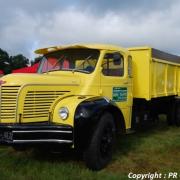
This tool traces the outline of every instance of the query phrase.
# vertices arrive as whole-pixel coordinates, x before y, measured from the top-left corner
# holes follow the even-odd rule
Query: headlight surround
[[[67,119],[69,115],[69,111],[67,107],[61,107],[59,110],[59,116],[62,120],[66,120]]]

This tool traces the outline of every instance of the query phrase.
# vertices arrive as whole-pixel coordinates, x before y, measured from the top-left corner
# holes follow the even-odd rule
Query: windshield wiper
[[[72,69],[72,73],[76,72],[80,72],[89,73],[91,72],[85,70],[79,69]]]
[[[60,71],[72,71],[74,74],[74,72],[78,72],[91,73],[89,71],[78,69],[55,69],[53,70],[54,69],[50,70],[47,72]]]
[[[65,56],[62,57],[58,59],[57,60],[57,61],[53,67],[52,67],[52,69],[48,70],[47,73],[53,71],[57,71],[61,69],[53,69],[55,67],[57,67],[55,66],[67,57]]]
[[[88,61],[92,56],[93,55],[89,55],[80,65],[72,70],[73,74],[75,71],[84,72],[88,73],[87,72],[89,73],[89,71],[78,69],[80,67],[84,65],[86,61],[89,63]]]

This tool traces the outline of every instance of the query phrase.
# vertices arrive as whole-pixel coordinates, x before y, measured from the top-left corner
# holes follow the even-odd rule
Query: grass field
[[[110,179],[114,180],[119,179],[128,179],[128,172],[140,173],[144,173],[155,172],[161,173],[178,172],[180,176],[180,128],[174,127],[168,127],[165,122],[160,122],[157,126],[150,130],[143,132],[139,132],[134,134],[123,136],[117,141],[119,141],[117,151],[114,155],[112,163],[108,167],[101,171],[97,172],[93,172],[87,169],[82,161],[77,158],[73,152],[71,152],[64,154],[41,154],[36,151],[31,150],[23,152],[15,152],[12,148],[8,147],[0,147],[0,179],[3,180],[35,180],[33,179],[42,180],[58,180],[56,179],[64,180],[81,179],[85,180],[96,179],[101,179],[105,180]]]

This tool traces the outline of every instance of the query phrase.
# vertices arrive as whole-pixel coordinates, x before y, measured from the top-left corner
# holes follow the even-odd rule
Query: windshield
[[[52,71],[71,71],[75,72],[76,71],[86,73],[92,73],[94,70],[96,66],[99,56],[100,53],[99,50],[94,49],[80,48],[76,49],[68,49],[62,50],[52,53],[46,55],[42,58],[41,63],[38,70],[38,73],[44,73]]]

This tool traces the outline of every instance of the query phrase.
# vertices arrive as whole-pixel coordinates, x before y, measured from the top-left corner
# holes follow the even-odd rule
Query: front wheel
[[[91,138],[90,143],[87,149],[84,154],[85,161],[88,168],[94,170],[99,170],[103,168],[111,161],[112,157],[112,153],[115,137],[115,125],[113,120],[113,116],[109,113],[105,113],[105,114],[101,116],[100,120],[96,127],[94,132]]]

